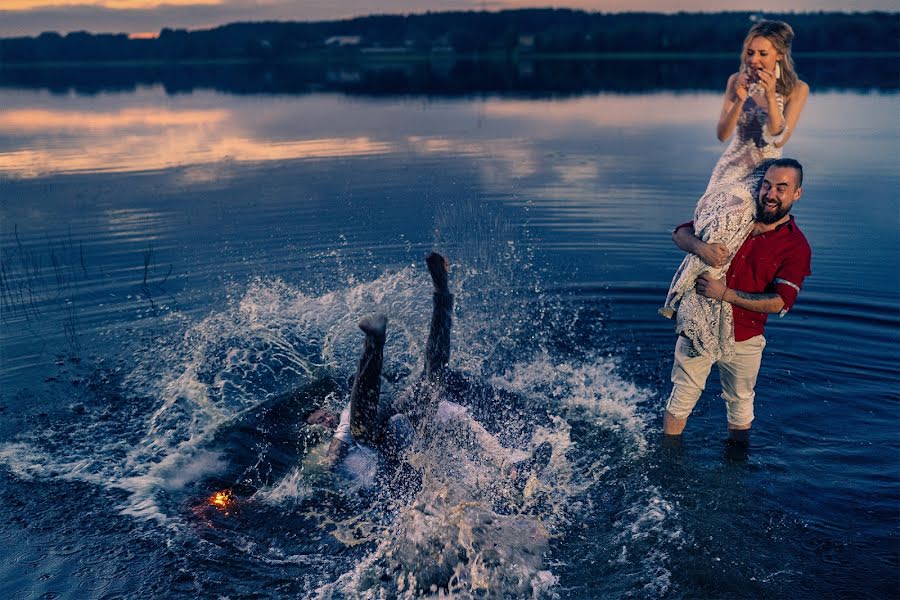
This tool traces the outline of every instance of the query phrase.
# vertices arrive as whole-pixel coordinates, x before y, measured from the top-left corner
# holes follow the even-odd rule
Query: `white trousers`
[[[722,395],[726,403],[728,424],[739,429],[750,424],[754,417],[753,406],[755,394],[754,390],[766,341],[762,334],[744,341],[735,343],[735,353],[733,357],[717,361],[722,389]],[[688,417],[702,394],[714,361],[695,352],[689,339],[680,335],[676,343],[671,379],[673,387],[665,408],[676,419],[684,419]]]

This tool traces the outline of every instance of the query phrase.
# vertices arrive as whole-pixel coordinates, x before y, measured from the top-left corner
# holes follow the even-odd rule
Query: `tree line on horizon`
[[[0,63],[90,61],[277,60],[326,55],[350,58],[364,54],[397,53],[424,55],[439,53],[502,55],[578,53],[690,53],[737,53],[752,21],[762,18],[784,20],[795,29],[794,52],[878,52],[897,53],[900,36],[900,12],[839,13],[835,12],[765,14],[746,12],[700,13],[593,13],[569,9],[522,9],[497,12],[439,12],[410,15],[376,15],[336,21],[235,23],[205,30],[163,29],[155,39],[131,39],[127,34],[57,33],[48,31],[37,36],[0,39]]]

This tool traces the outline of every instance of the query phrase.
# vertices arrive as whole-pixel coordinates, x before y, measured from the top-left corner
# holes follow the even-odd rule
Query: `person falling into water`
[[[512,394],[468,379],[449,367],[452,318],[454,299],[448,284],[448,261],[439,254],[432,252],[425,258],[433,286],[433,306],[421,377],[402,393],[391,398],[381,395],[381,375],[383,363],[383,350],[386,339],[387,317],[381,313],[365,317],[358,323],[365,337],[348,404],[341,416],[324,461],[326,467],[335,467],[355,444],[363,444],[381,451],[389,468],[400,464],[403,454],[413,443],[417,432],[428,432],[428,423],[440,413],[454,415],[470,410],[479,423],[494,422],[502,427],[510,425],[509,412],[519,407],[522,399]],[[537,445],[529,458],[506,465],[506,472],[520,487],[529,473],[537,473],[549,463],[553,448],[547,441]],[[323,411],[316,411],[307,421],[328,425],[332,418]],[[480,433],[494,444],[498,441],[482,428]]]

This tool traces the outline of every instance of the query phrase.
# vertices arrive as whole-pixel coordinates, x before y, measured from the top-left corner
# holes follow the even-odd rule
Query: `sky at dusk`
[[[741,10],[762,12],[853,11],[882,10],[896,12],[900,6],[897,0],[798,0],[787,3],[776,0],[735,1],[727,4],[705,0],[568,0],[553,2],[520,0],[188,0],[0,0],[0,37],[35,35],[44,31],[66,32],[83,30],[95,32],[155,33],[164,27],[200,29],[238,21],[292,20],[297,21],[331,20],[370,14],[404,14],[451,10],[499,10],[517,8],[554,6],[602,12],[643,11],[662,12],[695,11]]]

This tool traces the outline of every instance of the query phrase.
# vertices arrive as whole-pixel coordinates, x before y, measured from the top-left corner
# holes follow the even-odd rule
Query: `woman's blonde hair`
[[[755,23],[750,29],[743,43],[741,58],[742,66],[746,55],[747,49],[752,40],[757,37],[765,37],[782,57],[779,61],[780,65],[781,75],[776,84],[776,91],[783,96],[788,96],[792,91],[798,80],[791,54],[791,47],[794,36],[794,31],[787,23],[780,21],[773,21],[763,20]]]

